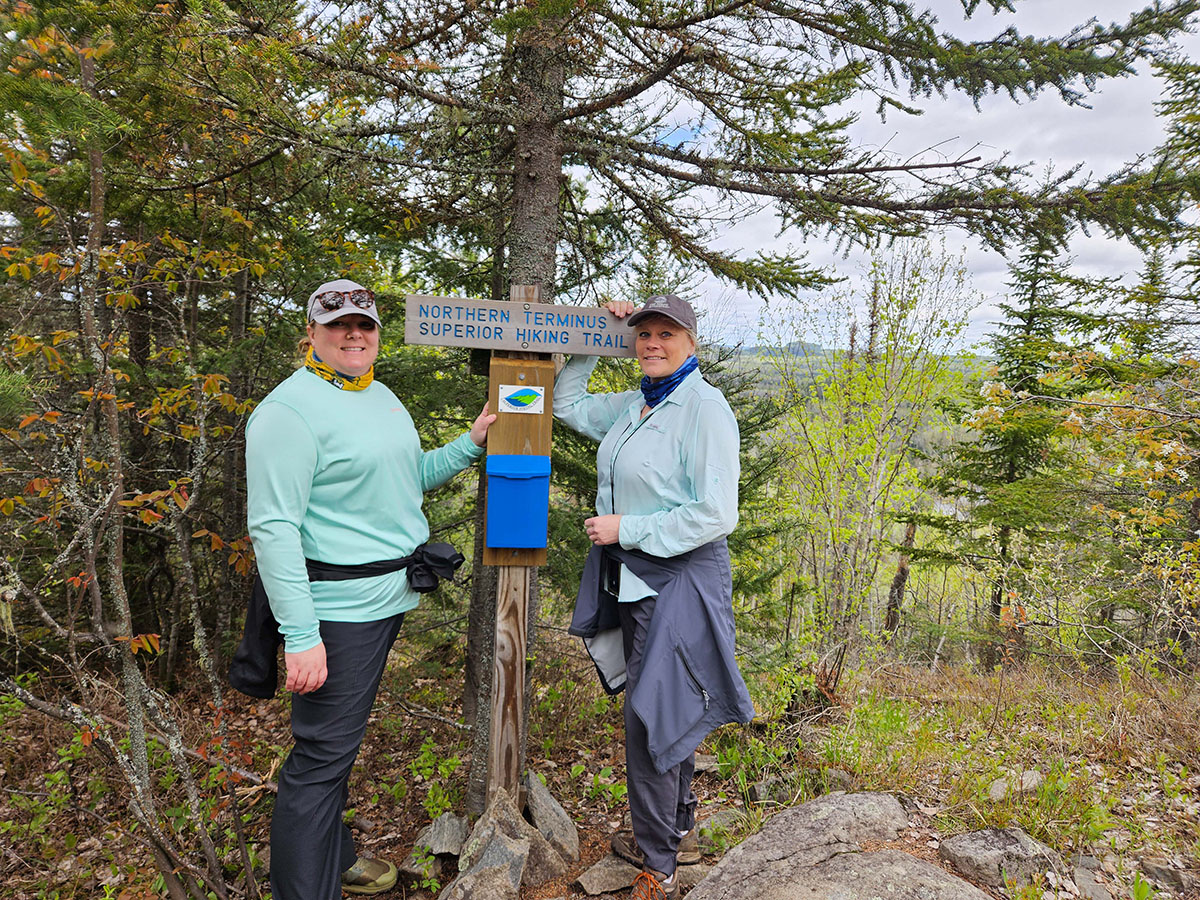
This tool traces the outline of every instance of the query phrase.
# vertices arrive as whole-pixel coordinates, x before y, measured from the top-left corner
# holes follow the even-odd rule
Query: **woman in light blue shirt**
[[[411,417],[394,393],[374,378],[373,365],[378,353],[380,321],[372,292],[352,281],[341,279],[321,285],[309,298],[305,364],[271,392],[249,418],[246,439],[248,525],[263,587],[283,639],[295,745],[281,769],[271,831],[271,881],[274,900],[339,900],[343,893],[373,894],[392,889],[398,874],[390,862],[358,857],[348,828],[342,822],[349,778],[386,660],[405,613],[417,605],[417,595],[402,564],[429,538],[429,527],[421,508],[423,492],[441,485],[482,455],[492,416],[485,407],[469,431],[432,452],[423,451]],[[314,565],[341,570],[336,580],[309,580]]]
[[[644,374],[640,390],[605,394],[586,392],[595,357],[571,357],[554,387],[554,414],[580,433],[599,440],[597,514],[583,523],[592,545],[571,631],[584,637],[608,690],[626,690],[625,713],[627,778],[633,833],[618,833],[612,840],[613,852],[642,867],[632,897],[678,897],[677,865],[700,862],[695,830],[694,752],[705,732],[724,721],[747,721],[754,711],[733,658],[731,577],[726,539],[736,525],[740,440],[736,420],[722,393],[702,379],[696,356],[696,317],[690,305],[675,295],[653,296],[635,313],[631,303],[609,303],[609,310],[634,330],[637,359]],[[619,633],[595,628],[596,621],[619,621]],[[600,659],[605,647],[616,650],[622,660]],[[665,618],[689,617],[687,625]],[[611,600],[610,612],[595,609]],[[679,639],[685,633],[690,650]]]

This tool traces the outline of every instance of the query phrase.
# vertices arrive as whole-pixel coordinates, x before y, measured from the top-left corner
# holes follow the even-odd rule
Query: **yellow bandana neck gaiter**
[[[373,366],[363,375],[355,377],[338,372],[318,358],[310,347],[307,353],[305,361],[305,368],[342,390],[351,391],[362,391],[374,381]]]

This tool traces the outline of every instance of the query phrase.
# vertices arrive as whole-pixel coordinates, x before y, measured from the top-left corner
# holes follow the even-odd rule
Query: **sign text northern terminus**
[[[633,337],[629,328],[605,309],[546,305],[513,301],[497,302],[450,297],[410,295],[406,299],[405,341],[410,344],[572,353],[607,356],[634,356]]]

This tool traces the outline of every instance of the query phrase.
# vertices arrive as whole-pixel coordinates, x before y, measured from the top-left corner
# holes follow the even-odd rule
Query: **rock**
[[[994,780],[989,788],[989,798],[994,803],[998,803],[1010,796],[1019,796],[1036,792],[1045,781],[1044,775],[1035,770],[1027,770],[1019,776],[1011,776]]]
[[[1103,884],[1098,881],[1098,874],[1101,869],[1100,861],[1092,857],[1079,855],[1075,858],[1073,869],[1073,879],[1082,900],[1112,900],[1111,894]]]
[[[681,888],[685,890],[689,890],[701,882],[711,871],[713,867],[702,863],[693,865],[679,866],[677,870],[679,874]]]
[[[696,826],[699,830],[698,836],[701,853],[723,852],[728,843],[725,836],[738,828],[745,814],[740,810],[734,808],[726,807],[717,810],[702,821],[697,820]]]
[[[518,900],[529,848],[528,840],[511,838],[495,823],[490,823],[482,830],[477,826],[471,837],[479,841],[470,867],[463,870],[457,878],[441,892],[438,900]]]
[[[804,892],[797,891],[793,896],[819,898],[826,900],[859,900],[863,898],[886,897],[890,900],[983,900],[987,895],[978,888],[926,861],[897,850],[883,850],[872,853],[859,853],[838,855],[817,866],[805,881]]]
[[[718,771],[718,764],[717,757],[714,755],[696,753],[694,759],[695,768],[694,770],[695,774],[701,774]]]
[[[988,900],[988,894],[930,863],[899,851],[884,850],[872,853],[851,852],[835,854],[807,869],[768,873],[764,870],[743,869],[737,881],[726,881],[717,887],[712,874],[688,895],[689,900],[821,900],[865,900],[885,897],[889,900]]]
[[[486,839],[491,829],[496,828],[512,839],[525,842],[528,856],[523,869],[522,883],[526,886],[536,886],[565,874],[567,870],[566,862],[539,831],[523,819],[506,791],[499,791],[497,797],[482,815],[464,844],[460,853],[459,872],[466,872],[472,868],[486,844]]]
[[[440,881],[443,870],[443,864],[440,858],[428,852],[427,848],[418,842],[403,862],[398,865],[399,874],[410,883],[418,884],[432,878]]]
[[[833,768],[824,768],[819,773],[819,782],[826,792],[841,791],[849,792],[854,789],[855,780],[853,775],[841,769]]]
[[[631,886],[640,869],[614,855],[610,854],[601,859],[582,874],[575,882],[590,896],[615,891],[619,891]]]
[[[1141,860],[1140,867],[1143,872],[1160,886],[1174,892],[1182,892],[1187,890],[1193,885],[1193,880],[1188,873],[1172,866],[1169,860],[1158,857],[1146,857]]]
[[[425,848],[433,855],[458,856],[467,835],[467,824],[465,820],[446,811],[418,834],[414,844],[414,849]]]
[[[995,888],[1004,888],[1006,878],[1021,886],[1030,883],[1034,875],[1051,871],[1066,877],[1066,868],[1056,853],[1048,847],[1030,837],[1019,828],[989,829],[960,835],[943,840],[938,848],[939,856],[969,878]]]
[[[526,777],[527,808],[534,825],[569,866],[578,863],[580,856],[578,830],[569,816],[538,777],[531,772]]]
[[[866,840],[892,840],[908,825],[908,819],[899,803],[891,795],[872,793],[828,795],[783,811],[766,823],[762,830],[731,850],[689,896],[694,900],[743,897],[770,897],[775,900],[816,895],[799,892],[807,881],[807,868],[817,866],[835,856],[860,851],[859,842]]]
[[[795,800],[797,792],[794,780],[780,777],[770,777],[749,786],[747,792],[749,799],[753,802],[763,804],[773,804],[781,806],[790,806]]]

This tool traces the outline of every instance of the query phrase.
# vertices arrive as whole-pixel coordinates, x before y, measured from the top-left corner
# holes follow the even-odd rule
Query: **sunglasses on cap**
[[[335,290],[323,292],[314,298],[326,311],[334,311],[342,308],[347,300],[360,309],[368,309],[375,305],[375,294],[369,289],[355,289],[346,291],[339,291]]]

